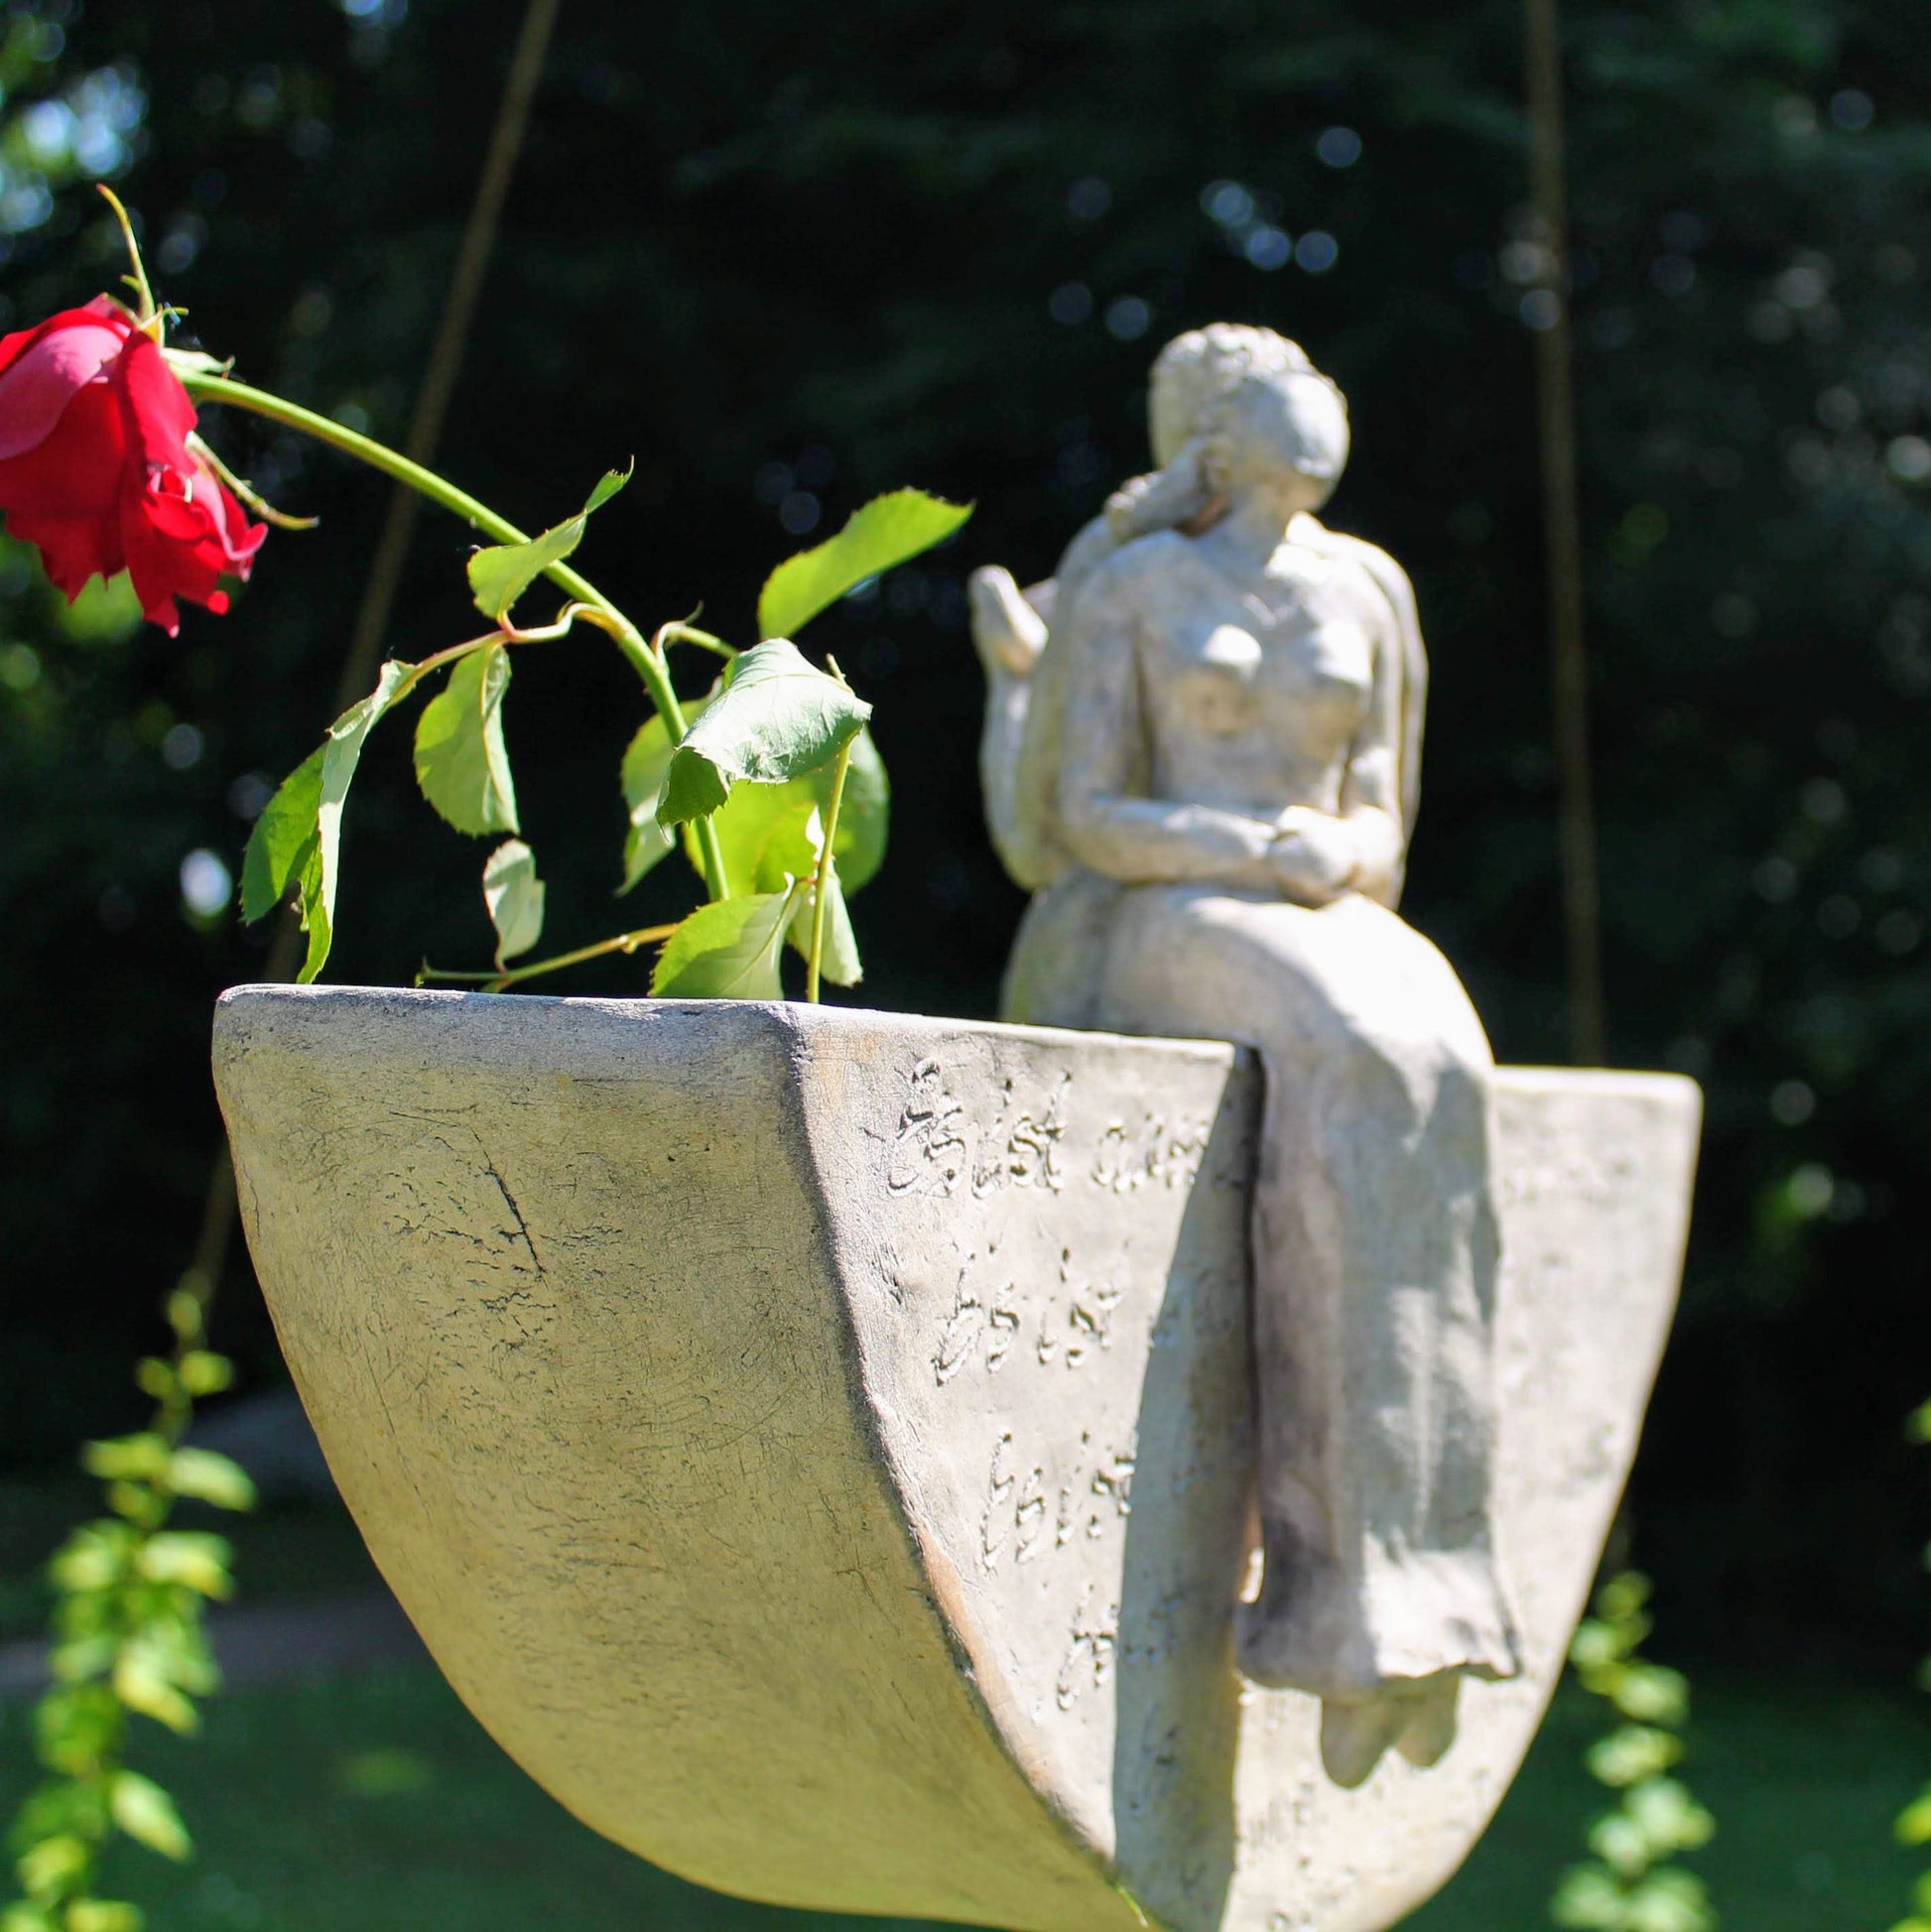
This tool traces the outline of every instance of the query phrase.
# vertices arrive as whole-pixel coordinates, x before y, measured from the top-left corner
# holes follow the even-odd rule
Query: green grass
[[[1705,1876],[1728,1932],[1885,1932],[1905,1913],[1919,1861],[1891,1841],[1890,1821],[1931,1775],[1931,1716],[1906,1684],[1892,1689],[1854,1681],[1705,1673],[1694,1678],[1690,1754],[1680,1773],[1719,1820],[1716,1842],[1684,1864]],[[1544,1906],[1557,1870],[1582,1856],[1582,1835],[1603,1797],[1580,1763],[1602,1721],[1593,1701],[1566,1687],[1492,1827],[1449,1888],[1405,1922],[1410,1932],[1509,1932],[1546,1925]]]
[[[687,1886],[600,1841],[549,1799],[501,1754],[432,1669],[394,1667],[340,1680],[237,1690],[214,1701],[203,1739],[186,1744],[146,1726],[138,1764],[177,1791],[202,1850],[198,1863],[178,1870],[132,1848],[116,1852],[111,1881],[150,1908],[152,1932],[818,1932],[905,1923],[838,1919],[753,1906]],[[1931,1772],[1931,1713],[1905,1686],[1706,1672],[1697,1675],[1688,1780],[1720,1819],[1718,1841],[1691,1863],[1707,1877],[1729,1932],[1883,1932],[1904,1914],[1917,1862],[1890,1842],[1889,1821]],[[1579,1856],[1583,1830],[1602,1799],[1579,1762],[1601,1720],[1587,1699],[1565,1692],[1492,1828],[1448,1891],[1411,1918],[1408,1932],[1534,1932],[1558,1870]],[[339,1509],[284,1506],[234,1526],[247,1602],[349,1591],[372,1580],[366,1555]],[[31,1573],[89,1497],[85,1483],[0,1489],[0,1638],[36,1628],[43,1601]],[[0,1706],[0,1819],[10,1814],[31,1775],[28,1710]]]
[[[232,1693],[214,1704],[205,1736],[193,1745],[151,1734],[140,1762],[178,1793],[202,1849],[198,1864],[179,1870],[131,1848],[117,1853],[112,1881],[150,1908],[152,1932],[784,1932],[893,1924],[782,1912],[716,1896],[679,1882],[594,1838],[514,1769],[430,1669],[391,1669],[344,1680]],[[1722,1821],[1719,1841],[1698,1859],[1733,1932],[1883,1932],[1903,1911],[1914,1862],[1888,1842],[1888,1820],[1931,1765],[1931,1732],[1909,1701],[1847,1685],[1768,1685],[1739,1679],[1701,1685],[1691,1778]],[[1509,1932],[1540,1926],[1552,1875],[1574,1854],[1595,1794],[1576,1761],[1595,1720],[1584,1700],[1564,1698],[1490,1834],[1447,1892],[1409,1921],[1412,1932]],[[0,1805],[10,1808],[26,1773],[27,1711],[0,1709]]]

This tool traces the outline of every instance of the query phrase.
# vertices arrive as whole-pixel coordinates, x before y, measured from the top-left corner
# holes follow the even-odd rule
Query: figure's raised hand
[[[1104,514],[1116,542],[1124,544],[1157,530],[1193,528],[1213,506],[1213,491],[1206,472],[1203,444],[1198,439],[1186,445],[1170,463],[1160,469],[1127,480],[1107,500]]]
[[[1047,623],[1008,571],[995,565],[973,570],[966,583],[973,641],[988,675],[997,674],[1019,679],[1030,678],[1047,639]]]

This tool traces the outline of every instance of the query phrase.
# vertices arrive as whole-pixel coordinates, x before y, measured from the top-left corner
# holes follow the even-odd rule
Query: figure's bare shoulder
[[[1178,532],[1161,530],[1131,540],[1095,566],[1081,592],[1081,606],[1094,615],[1116,615],[1143,607],[1149,593],[1194,574],[1199,567],[1191,542]]]
[[[1404,626],[1418,626],[1416,601],[1411,580],[1401,566],[1384,550],[1367,541],[1315,523],[1309,538],[1310,545],[1337,562],[1350,567],[1388,603]]]

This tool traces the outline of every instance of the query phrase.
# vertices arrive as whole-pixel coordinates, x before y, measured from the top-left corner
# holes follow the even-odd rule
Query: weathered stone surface
[[[1243,1685],[1232,1666],[1231,1610],[1244,1566],[1254,1455],[1245,1241],[1258,1076],[1229,1048],[814,1008],[256,987],[223,999],[215,1057],[251,1244],[298,1385],[372,1551],[458,1692],[514,1757],[592,1827],[663,1865],[717,1888],[795,1905],[951,1918],[1039,1932],[1136,1927],[1132,1899],[1169,1932],[1365,1932],[1393,1923],[1460,1865],[1520,1761],[1557,1672],[1626,1473],[1676,1292],[1697,1124],[1696,1090],[1673,1078],[1502,1070],[1496,1167],[1504,1229],[1496,1518],[1528,1656],[1520,1680],[1465,1688],[1461,1739],[1432,1771],[1390,1757],[1352,1793],[1322,1775],[1315,1699]]]

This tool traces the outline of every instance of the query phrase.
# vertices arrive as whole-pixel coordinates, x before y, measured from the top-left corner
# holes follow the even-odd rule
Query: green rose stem
[[[197,401],[225,403],[296,430],[348,454],[403,483],[465,521],[501,545],[529,543],[525,533],[433,471],[380,443],[317,413],[224,376],[178,370],[186,390]],[[581,613],[607,631],[641,679],[675,742],[683,739],[688,725],[660,648],[655,650],[633,623],[566,562],[547,565],[544,574],[587,608]],[[728,880],[716,830],[708,816],[695,822],[708,892],[713,901],[729,897]],[[716,640],[682,625],[666,625],[659,636],[683,634],[689,641],[716,649]]]
[[[418,975],[417,984],[433,981],[477,983],[490,992],[500,991],[517,982],[614,953],[632,954],[643,946],[667,940],[676,930],[676,923],[638,929],[514,968],[473,971],[443,970],[425,965]]]
[[[821,973],[827,918],[827,884],[835,875],[835,843],[845,781],[856,736],[847,740],[839,755],[827,814],[814,888],[813,927],[807,978],[807,1001],[820,1003]]]

